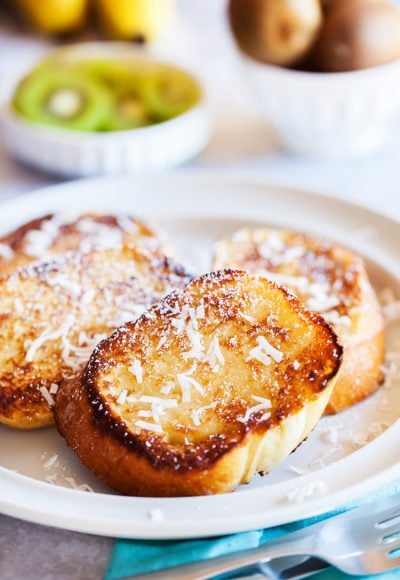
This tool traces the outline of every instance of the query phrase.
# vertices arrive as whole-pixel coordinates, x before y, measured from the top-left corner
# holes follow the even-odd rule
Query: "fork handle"
[[[160,580],[160,572],[163,580],[206,580],[214,576],[259,563],[261,561],[268,561],[275,558],[293,555],[306,555],[312,553],[312,548],[309,537],[293,539],[284,538],[273,541],[253,549],[243,551],[236,553],[214,558],[209,560],[178,566],[160,571],[148,573],[127,578],[132,578],[132,580]]]

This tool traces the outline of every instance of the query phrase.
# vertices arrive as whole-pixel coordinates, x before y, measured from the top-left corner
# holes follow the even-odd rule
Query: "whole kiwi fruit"
[[[233,34],[241,50],[254,59],[279,66],[294,66],[301,62],[305,57],[314,43],[322,23],[322,11],[320,0],[230,0],[228,10],[229,19]]]
[[[336,0],[327,11],[324,24],[321,30],[319,39],[313,51],[313,62],[316,69],[325,72],[343,72],[367,68],[383,64],[400,58],[400,9],[386,0]]]

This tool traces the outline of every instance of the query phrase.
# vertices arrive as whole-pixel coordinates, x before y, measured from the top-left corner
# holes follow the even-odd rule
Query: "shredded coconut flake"
[[[85,306],[91,303],[94,298],[96,294],[95,290],[93,289],[89,289],[85,291],[81,297],[80,301],[83,306]]]
[[[166,409],[177,408],[178,404],[176,399],[164,399],[159,397],[143,395],[139,399],[139,403],[147,403],[151,405],[151,411],[144,411],[150,414],[143,415],[139,415],[153,418],[156,423],[159,423],[160,417],[164,414]]]
[[[93,248],[100,249],[118,249],[122,247],[123,241],[123,235],[120,229],[86,218],[78,221],[77,229],[86,236],[82,241],[80,247],[81,251],[87,251]]]
[[[333,311],[325,312],[324,311],[323,316],[327,322],[329,322],[335,325],[340,325],[344,326],[351,327],[351,321],[348,315],[341,315],[335,310],[331,310]]]
[[[147,515],[150,520],[154,522],[159,522],[163,521],[164,517],[162,510],[159,508],[155,508],[147,511]]]
[[[190,320],[186,327],[186,332],[188,337],[192,344],[191,349],[183,354],[182,356],[185,360],[192,359],[198,360],[202,359],[203,355],[203,350],[204,348],[202,344],[202,338],[201,334],[194,329],[192,320]]]
[[[167,338],[164,334],[164,336],[162,336],[158,343],[156,347],[157,351],[158,349],[159,351],[166,342]]]
[[[302,476],[307,475],[312,472],[312,470],[304,468],[300,468],[293,465],[288,465],[288,470],[294,473],[299,476]]]
[[[328,488],[327,484],[322,480],[317,480],[306,485],[302,487],[298,487],[290,491],[286,494],[286,498],[291,502],[296,503],[300,503],[307,499],[315,496],[322,495],[326,493]]]
[[[68,339],[66,335],[62,337],[63,350],[62,351],[61,356],[65,364],[72,372],[71,376],[75,376],[80,370],[85,363],[86,363],[94,349],[103,339],[108,336],[104,333],[100,333],[90,337],[83,332],[79,334],[78,344],[76,345],[72,344]]]
[[[312,295],[307,299],[307,306],[311,309],[318,312],[322,313],[333,309],[341,303],[337,297],[328,294],[329,288],[324,285],[317,284],[313,284],[309,286],[309,290]]]
[[[59,389],[59,385],[55,383],[52,383],[50,387],[49,392],[52,395],[56,395]]]
[[[136,379],[139,384],[143,383],[143,371],[141,362],[137,359],[135,359],[132,364],[129,368],[128,370],[134,375]]]
[[[205,309],[204,304],[202,301],[198,307],[197,306],[196,313],[196,318],[199,319],[204,319],[205,317]]]
[[[270,399],[267,398],[254,395],[252,395],[252,399],[259,403],[262,403],[267,408],[271,408],[271,403]]]
[[[182,403],[186,403],[191,401],[191,392],[192,386],[203,397],[205,392],[203,387],[192,377],[188,376],[188,374],[182,373],[178,373],[177,377],[179,385],[181,389],[182,395]]]
[[[242,417],[238,417],[237,420],[243,423],[247,423],[250,418],[253,414],[263,410],[267,410],[271,408],[271,402],[269,399],[252,395],[252,399],[259,403],[247,409],[245,413]],[[261,420],[267,420],[270,416],[270,412],[267,412],[262,415]]]
[[[94,493],[94,490],[87,484],[86,483],[78,484],[76,480],[72,477],[66,477],[64,478],[71,488],[77,490],[82,491],[86,491]]]
[[[191,411],[191,415],[193,422],[193,423],[195,426],[199,426],[201,424],[200,422],[199,415],[199,411],[197,410],[193,410]]]
[[[44,386],[38,387],[43,399],[45,399],[49,406],[52,407],[55,405],[55,401],[54,398],[50,395],[49,390]]]
[[[24,307],[22,301],[18,298],[17,297],[14,301],[14,305],[15,311],[18,315],[22,315],[24,311]]]
[[[263,269],[258,271],[258,273],[266,278],[284,286],[288,286],[297,290],[301,292],[305,292],[309,284],[308,279],[304,276],[295,276],[274,272],[267,270]]]
[[[117,403],[121,405],[124,405],[127,399],[128,392],[125,388],[124,390],[122,390],[117,400]]]
[[[160,392],[163,394],[167,395],[171,393],[173,390],[175,386],[176,385],[172,382],[170,381],[160,388]]]
[[[68,315],[66,319],[59,329],[53,330],[47,328],[31,343],[26,353],[25,359],[28,363],[33,361],[38,350],[48,341],[54,340],[65,337],[68,332],[72,326],[74,322],[74,315]]]
[[[43,469],[48,469],[55,465],[58,459],[58,455],[56,454],[54,454],[46,461],[43,467],[45,468]]]
[[[258,323],[258,320],[254,317],[246,314],[242,312],[239,312],[239,315],[248,322],[253,325]]]
[[[59,229],[63,222],[59,215],[55,215],[50,219],[43,222],[42,223],[39,229],[32,230],[27,232],[24,242],[25,242],[24,252],[28,257],[39,258],[45,256],[59,233]]]
[[[256,342],[257,342],[257,346],[250,350],[246,361],[253,359],[257,360],[263,364],[268,366],[271,362],[271,359],[278,363],[282,361],[283,357],[283,353],[271,345],[267,339],[262,336],[258,336]]]
[[[191,415],[193,422],[195,426],[199,426],[201,424],[200,417],[204,412],[208,410],[213,409],[217,406],[217,402],[214,402],[210,404],[191,411]]]
[[[206,356],[203,358],[203,362],[208,363],[214,372],[218,372],[220,369],[220,367],[224,365],[225,360],[220,348],[218,336],[215,335],[209,346]]]
[[[156,423],[152,423],[140,420],[137,420],[135,424],[138,428],[142,429],[156,432],[160,433],[164,432],[160,424]]]
[[[5,244],[1,243],[0,244],[0,258],[10,259],[14,254],[14,253],[11,247]]]
[[[81,294],[82,289],[81,285],[68,278],[65,274],[59,274],[55,276],[49,277],[47,281],[49,285],[56,287],[60,287],[70,292],[72,296],[77,297]]]

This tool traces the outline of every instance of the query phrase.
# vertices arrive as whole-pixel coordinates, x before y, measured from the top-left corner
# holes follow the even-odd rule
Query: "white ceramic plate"
[[[229,495],[188,498],[140,498],[119,496],[101,484],[80,464],[53,427],[32,432],[19,432],[0,427],[0,509],[3,513],[44,524],[103,535],[137,538],[180,538],[208,536],[270,526],[310,516],[336,507],[387,484],[400,475],[400,388],[397,370],[392,363],[387,384],[366,401],[335,417],[323,418],[308,440],[279,467],[266,477],[258,477],[250,484]],[[376,288],[390,287],[398,293],[400,276],[400,225],[391,219],[354,205],[319,195],[284,189],[262,183],[234,178],[187,174],[144,177],[106,178],[71,183],[51,188],[0,205],[0,234],[26,220],[53,210],[65,209],[126,211],[158,222],[170,233],[180,259],[204,271],[209,268],[212,240],[245,225],[266,223],[320,233],[362,252],[366,258],[370,275]],[[388,349],[392,354],[400,350],[396,324],[388,330]],[[96,493],[91,493],[71,488],[87,483]]]

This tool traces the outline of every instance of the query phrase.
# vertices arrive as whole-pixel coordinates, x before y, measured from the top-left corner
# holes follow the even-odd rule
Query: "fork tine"
[[[394,542],[388,543],[382,543],[376,546],[376,548],[372,550],[369,550],[369,553],[374,554],[377,556],[383,557],[387,556],[391,563],[398,558],[400,561],[400,536],[393,541]]]
[[[398,538],[390,542],[383,544],[383,545],[386,549],[388,553],[388,554],[396,552],[399,553],[399,557],[400,555],[399,551],[400,549],[400,538]]]
[[[400,556],[396,556],[398,557],[389,557],[387,558],[388,566],[386,569],[387,570],[394,569],[400,567]]]
[[[393,542],[400,541],[400,531],[398,528],[396,531],[387,534],[381,538],[381,543],[388,545],[388,544],[392,544]]]
[[[386,550],[381,549],[371,550],[360,555],[351,557],[347,560],[333,562],[333,565],[346,572],[352,574],[361,575],[382,573],[388,571],[393,570],[400,567],[400,556],[390,557],[389,553],[386,546]]]
[[[379,522],[376,522],[375,527],[379,529],[385,529],[392,526],[396,524],[400,524],[400,509],[395,509],[397,510],[387,510],[392,513],[388,513],[384,512],[381,514],[381,518]]]
[[[395,520],[394,519],[392,524],[388,524],[383,528],[379,528],[375,527],[375,533],[381,537],[385,537],[397,533],[395,532],[400,532],[400,519],[399,521]]]

